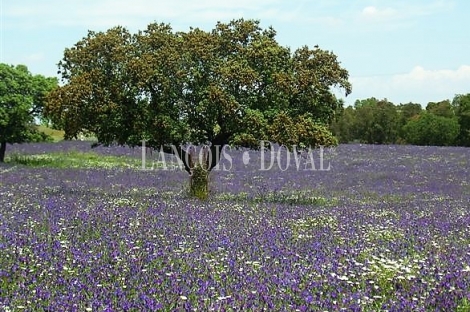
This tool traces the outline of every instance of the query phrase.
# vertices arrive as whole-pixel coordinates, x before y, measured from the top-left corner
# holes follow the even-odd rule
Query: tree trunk
[[[180,146],[176,149],[172,147],[164,147],[163,152],[172,153],[178,157],[182,161],[185,170],[189,173],[190,179],[190,194],[201,199],[206,199],[209,192],[209,174],[212,169],[217,166],[221,158],[223,145],[212,144],[209,146],[205,146],[199,149],[194,146],[190,146],[186,151]]]
[[[0,162],[4,162],[6,147],[6,142],[0,142]]]
[[[190,194],[200,199],[207,199],[209,192],[209,181],[210,163],[209,159],[211,156],[209,147],[205,146],[198,153],[196,148],[192,147],[187,151],[188,155],[188,165],[190,169]]]

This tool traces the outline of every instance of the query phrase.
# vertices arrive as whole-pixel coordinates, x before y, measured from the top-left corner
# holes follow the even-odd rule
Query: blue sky
[[[26,64],[33,74],[56,76],[57,64],[63,56],[64,48],[71,47],[86,35],[88,30],[103,31],[118,25],[124,26],[133,32],[143,29],[151,22],[168,23],[177,31],[186,31],[191,26],[207,30],[212,29],[217,21],[228,22],[233,19],[242,18],[259,20],[263,28],[271,26],[278,32],[277,40],[281,45],[288,46],[293,50],[304,45],[311,47],[318,44],[322,49],[333,51],[350,74],[353,91],[345,100],[347,104],[353,104],[355,100],[371,97],[386,98],[396,104],[411,102],[419,103],[425,106],[428,102],[452,99],[454,95],[470,93],[470,1],[466,0],[301,0],[200,0],[196,1],[182,0],[161,1],[155,0],[0,0],[0,62],[15,65]]]

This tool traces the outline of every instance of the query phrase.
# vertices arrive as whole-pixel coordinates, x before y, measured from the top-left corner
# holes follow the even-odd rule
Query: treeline
[[[354,106],[340,107],[331,126],[332,131],[341,143],[360,142],[370,144],[402,144],[448,146],[470,146],[470,93],[465,95],[456,95],[452,101],[448,100],[437,102],[430,102],[424,109],[421,104],[411,103],[395,105],[385,99],[381,100],[374,98],[356,101]]]

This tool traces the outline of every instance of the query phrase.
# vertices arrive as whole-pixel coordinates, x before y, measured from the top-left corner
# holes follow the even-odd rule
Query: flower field
[[[300,168],[274,165],[270,170],[261,170],[260,152],[230,150],[231,162],[223,161],[227,169],[211,172],[211,194],[206,202],[191,198],[187,195],[188,174],[181,170],[141,170],[140,165],[141,150],[118,147],[90,149],[87,142],[63,142],[9,146],[6,153],[53,160],[25,165],[9,162],[0,166],[0,311],[380,311],[470,311],[470,149],[455,147],[344,145],[324,152],[324,170],[319,170],[319,153],[315,171],[302,162]],[[90,153],[87,162],[70,162],[70,166],[54,167],[55,155],[80,155]]]

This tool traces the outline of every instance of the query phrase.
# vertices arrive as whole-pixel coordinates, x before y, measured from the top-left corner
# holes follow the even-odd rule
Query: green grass
[[[71,151],[67,152],[62,152],[43,154],[29,155],[13,154],[6,158],[6,162],[33,167],[73,168],[133,168],[137,169],[141,168],[141,160],[136,158],[132,158],[124,156],[112,156],[102,155],[92,152],[84,152]]]
[[[463,298],[458,306],[457,305],[456,311],[459,312],[466,312],[470,311],[470,300],[466,299],[468,298]]]
[[[64,131],[58,130],[53,129],[43,125],[38,125],[37,127],[38,131],[43,132],[53,138],[54,142],[56,142],[60,141],[64,139]]]
[[[64,140],[64,136],[65,132],[61,130],[59,130],[53,129],[44,125],[37,125],[37,130],[44,133],[52,138],[54,142],[58,142]],[[86,141],[96,141],[96,138],[93,136],[85,136],[84,139]]]

